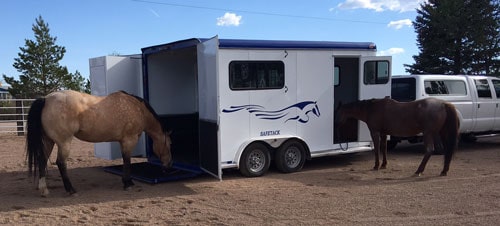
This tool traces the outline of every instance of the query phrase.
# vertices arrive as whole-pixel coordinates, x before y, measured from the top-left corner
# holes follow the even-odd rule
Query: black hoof
[[[77,194],[76,190],[72,189],[69,189],[71,190],[67,192],[72,196],[76,195]]]
[[[124,186],[124,190],[128,190],[130,188],[135,185],[132,180],[128,180],[126,181],[124,180],[123,182]]]

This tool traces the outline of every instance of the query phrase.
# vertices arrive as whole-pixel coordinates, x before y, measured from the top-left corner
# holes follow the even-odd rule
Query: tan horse
[[[455,107],[450,103],[434,98],[430,98],[409,102],[399,102],[389,98],[383,99],[372,99],[359,101],[339,106],[338,113],[337,111],[339,123],[343,123],[349,118],[354,118],[362,121],[366,123],[369,129],[374,146],[375,160],[374,170],[379,170],[379,151],[382,151],[383,157],[381,168],[385,170],[387,163],[387,135],[403,137],[415,136],[422,133],[425,147],[426,147],[426,153],[415,174],[419,176],[423,172],[428,161],[434,150],[443,146],[444,150],[444,167],[440,175],[446,177],[453,154],[456,148],[459,128],[459,119]]]
[[[53,92],[45,97],[35,100],[29,111],[27,125],[27,153],[29,172],[35,171],[34,176],[39,175],[38,186],[42,196],[47,196],[49,193],[46,182],[47,162],[55,143],[58,148],[56,163],[60,172],[66,191],[72,194],[76,193],[67,174],[67,169],[66,161],[70,152],[70,145],[73,137],[89,142],[105,142],[116,141],[120,143],[123,161],[123,175],[122,180],[125,190],[133,185],[130,175],[131,154],[143,130],[153,141],[153,151],[160,159],[164,167],[170,167],[172,163],[170,146],[171,142],[169,135],[162,126],[156,113],[147,102],[140,98],[121,91],[113,93],[108,96],[101,97],[68,90]]]

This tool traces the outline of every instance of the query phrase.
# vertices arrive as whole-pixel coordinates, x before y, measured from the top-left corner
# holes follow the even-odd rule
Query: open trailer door
[[[199,139],[200,167],[206,172],[220,179],[222,178],[222,171],[220,161],[220,154],[218,134],[218,127],[219,123],[218,118],[219,107],[218,98],[218,49],[219,41],[217,35],[211,39],[205,41],[198,44],[197,51],[198,75],[198,95],[199,117]]]
[[[389,56],[375,56],[373,57],[362,57],[360,61],[360,76],[359,83],[360,87],[359,92],[359,100],[369,99],[374,98],[383,98],[391,95],[391,62],[392,58]],[[365,123],[359,123],[359,133],[358,135],[359,141],[371,141],[370,133]]]

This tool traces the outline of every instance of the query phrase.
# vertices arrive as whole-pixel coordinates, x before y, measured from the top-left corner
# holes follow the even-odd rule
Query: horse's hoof
[[[380,169],[386,169],[386,166],[381,166]]]
[[[41,197],[48,197],[49,193],[48,189],[43,189],[41,192]]]
[[[375,167],[371,170],[374,171],[378,171],[380,169],[377,167]]]
[[[421,173],[416,173],[412,175],[414,176],[412,177],[419,177],[423,174]]]
[[[75,192],[73,193],[68,194],[72,197],[79,197],[79,194]]]
[[[128,180],[125,184],[124,182],[124,190],[128,191],[129,190],[135,185],[132,181],[131,179],[129,182]]]
[[[440,176],[447,176],[447,172],[441,172]]]
[[[124,186],[124,191],[130,191],[132,189],[133,185],[129,185],[131,186]]]
[[[47,190],[43,191],[40,193],[40,196],[44,197],[45,199],[48,195],[49,197],[49,191]]]

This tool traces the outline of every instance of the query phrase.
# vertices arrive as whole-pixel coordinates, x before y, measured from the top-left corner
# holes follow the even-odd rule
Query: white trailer
[[[371,150],[371,140],[365,123],[352,121],[340,130],[334,123],[335,109],[340,102],[345,103],[357,100],[390,96],[391,58],[376,56],[376,47],[373,43],[365,42],[239,40],[214,38],[207,39],[188,39],[142,49],[142,72],[136,76],[142,77],[144,97],[158,113],[167,127],[172,130],[172,149],[174,161],[197,166],[220,179],[224,168],[238,168],[245,176],[259,176],[265,173],[272,162],[283,172],[293,172],[301,169],[306,159],[322,156],[365,151]],[[146,142],[146,153],[151,162],[156,161],[150,149],[150,142]]]

